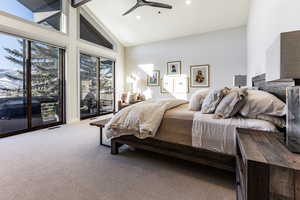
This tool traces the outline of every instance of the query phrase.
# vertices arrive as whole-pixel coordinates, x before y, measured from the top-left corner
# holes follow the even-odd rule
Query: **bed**
[[[111,142],[111,154],[118,154],[118,150],[121,145],[126,144],[134,147],[182,159],[221,169],[229,171],[235,171],[235,150],[234,145],[228,145],[233,147],[232,149],[225,151],[219,151],[213,148],[203,148],[197,144],[197,138],[193,137],[192,132],[194,111],[189,111],[187,108],[187,103],[169,110],[165,113],[163,119],[156,135],[155,138],[139,139],[134,136],[124,136],[112,139]],[[295,80],[286,80],[283,82],[266,83],[264,74],[253,78],[253,86],[254,86],[274,94],[281,99],[285,100],[285,87],[295,85]],[[206,123],[213,123],[215,122],[208,117],[210,116],[204,116]],[[229,138],[227,143],[234,142],[236,138]],[[219,130],[227,124],[220,124]],[[266,124],[262,124],[262,126],[267,126]]]

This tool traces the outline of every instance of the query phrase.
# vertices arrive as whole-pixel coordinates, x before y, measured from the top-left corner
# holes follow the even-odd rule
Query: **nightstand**
[[[244,129],[238,129],[237,140],[236,172],[237,200],[300,200],[300,155],[291,153],[279,140],[279,133],[274,133]]]

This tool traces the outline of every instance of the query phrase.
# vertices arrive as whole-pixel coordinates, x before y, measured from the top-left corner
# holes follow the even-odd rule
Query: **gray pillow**
[[[236,115],[245,104],[246,103],[247,89],[245,88],[241,89],[232,89],[228,95],[223,98],[217,107],[216,111],[215,112],[215,117],[218,118],[230,118]]]
[[[208,94],[209,92],[208,90],[204,91],[203,90],[199,90],[194,93],[193,94],[191,97],[189,104],[189,110],[196,111],[200,111],[201,109],[202,104],[205,98]]]
[[[230,89],[225,87],[226,88],[211,91],[208,95],[204,100],[203,105],[202,103],[201,113],[206,114],[210,114],[214,113],[218,105],[225,95],[226,96],[230,91]]]
[[[286,104],[276,97],[268,92],[256,90],[248,90],[248,94],[246,103],[240,111],[240,114],[245,117],[252,118],[256,118],[256,116],[261,114],[275,116],[282,116],[286,115]]]

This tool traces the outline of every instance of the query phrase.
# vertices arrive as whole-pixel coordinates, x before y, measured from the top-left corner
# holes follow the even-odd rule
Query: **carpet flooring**
[[[61,128],[52,130],[42,130],[21,135],[0,139],[0,200],[235,200],[234,181],[232,175],[221,171],[209,168],[143,151],[133,151],[128,148],[124,147],[118,156],[110,156],[110,149],[99,145],[99,129],[88,126],[89,120],[82,123],[62,126]]]

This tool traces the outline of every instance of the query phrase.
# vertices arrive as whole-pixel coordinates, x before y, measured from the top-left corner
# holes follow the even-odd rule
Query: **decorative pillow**
[[[137,93],[130,93],[128,99],[128,101],[130,104],[136,102],[137,100]]]
[[[225,88],[211,91],[208,95],[204,100],[202,106],[201,113],[206,114],[210,114],[214,113],[218,105],[225,95],[226,96],[230,91],[230,89],[226,87]]]
[[[270,122],[276,126],[280,128],[284,128],[286,127],[286,123],[284,119],[279,117],[269,116],[271,115],[265,115],[261,114],[261,115],[256,116],[256,119],[264,120]]]
[[[261,114],[275,116],[282,116],[286,115],[286,104],[276,97],[268,92],[256,90],[248,90],[248,94],[247,98],[246,103],[240,111],[240,114],[245,117],[252,118],[256,118],[256,116]]]
[[[128,103],[128,93],[122,93],[121,98],[122,103]]]
[[[215,117],[218,118],[230,118],[236,115],[245,104],[246,103],[247,89],[248,88],[245,88],[241,89],[232,89],[229,94],[224,97],[219,104],[215,112]]]
[[[203,90],[199,90],[194,93],[193,94],[191,97],[189,104],[189,110],[196,111],[200,111],[201,109],[202,104],[205,98],[208,94],[209,92],[208,90],[204,91]]]

